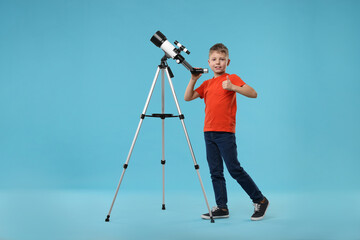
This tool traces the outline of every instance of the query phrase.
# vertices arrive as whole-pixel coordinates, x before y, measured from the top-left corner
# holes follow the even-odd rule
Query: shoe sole
[[[222,216],[213,216],[213,219],[228,218],[229,218],[229,215],[226,215]],[[203,219],[210,220],[210,217],[208,216],[201,215],[202,220]]]
[[[251,217],[251,220],[254,221],[258,221],[263,219],[264,218],[270,204],[268,201],[268,205],[262,217],[256,218]]]

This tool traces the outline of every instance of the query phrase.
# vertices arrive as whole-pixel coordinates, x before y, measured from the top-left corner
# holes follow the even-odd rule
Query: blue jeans
[[[227,132],[204,132],[205,138],[207,158],[216,200],[216,203],[219,208],[227,208],[227,196],[226,183],[224,175],[223,159],[230,174],[241,186],[250,197],[254,203],[259,203],[264,197],[252,179],[240,165],[237,156],[237,148],[235,134]]]

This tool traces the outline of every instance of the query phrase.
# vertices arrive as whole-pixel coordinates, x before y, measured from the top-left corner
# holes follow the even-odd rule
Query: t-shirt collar
[[[211,78],[214,79],[220,78],[224,76],[225,76],[225,77],[230,74],[226,73],[225,73],[221,75],[215,78],[216,77]]]

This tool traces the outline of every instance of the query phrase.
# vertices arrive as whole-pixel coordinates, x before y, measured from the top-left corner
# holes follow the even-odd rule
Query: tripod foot
[[[165,208],[165,204],[162,204],[162,210],[163,210],[167,209]]]
[[[110,216],[111,215],[107,215],[107,219],[106,217],[105,222],[109,222],[110,218],[109,220]]]
[[[211,223],[214,223],[215,222],[212,216],[211,218]]]

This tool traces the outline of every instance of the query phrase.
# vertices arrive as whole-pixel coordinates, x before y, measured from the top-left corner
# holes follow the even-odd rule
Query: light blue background
[[[178,40],[192,51],[186,58],[192,66],[207,67],[208,48],[221,41],[229,48],[231,62],[227,72],[237,74],[258,92],[258,99],[249,99],[238,95],[237,138],[240,161],[265,194],[278,193],[329,193],[333,196],[359,191],[360,92],[360,1],[177,1],[82,1],[0,0],[0,190],[7,191],[73,189],[114,190],[130,147],[153,78],[163,52],[148,40],[158,30],[162,31],[171,42]],[[145,119],[120,191],[161,191],[161,122],[157,119]],[[167,190],[201,192],[181,125],[177,119],[168,119],[166,125]],[[204,115],[204,101],[185,102],[182,98],[191,74],[185,68],[168,60],[175,76],[173,82],[209,198],[212,203],[212,189],[207,167],[202,131]],[[148,113],[161,112],[159,83],[149,106]],[[176,109],[167,83],[166,88],[166,112],[176,113]],[[227,175],[229,192],[239,192],[239,186]],[[211,73],[203,76],[198,83],[212,77]]]

